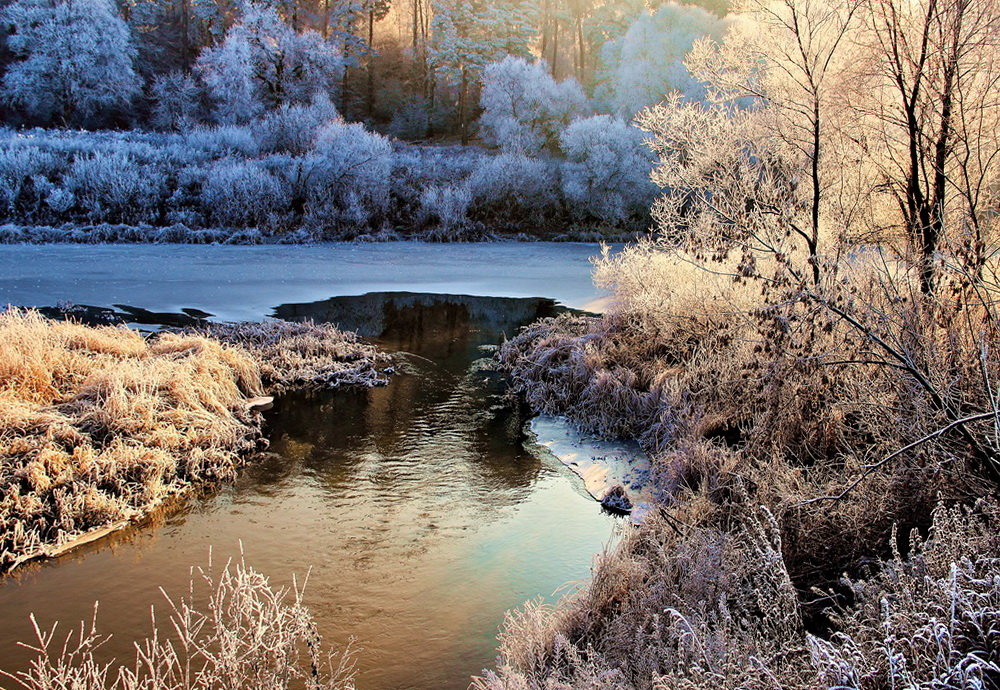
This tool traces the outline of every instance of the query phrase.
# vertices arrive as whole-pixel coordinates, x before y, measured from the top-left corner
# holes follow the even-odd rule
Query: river
[[[225,319],[314,318],[356,329],[399,356],[399,373],[382,389],[286,394],[267,415],[268,450],[256,457],[232,484],[155,516],[150,522],[52,561],[30,566],[0,581],[0,670],[22,670],[30,656],[16,641],[30,639],[29,612],[44,626],[88,619],[98,599],[100,629],[114,635],[103,652],[120,659],[130,657],[132,641],[150,630],[150,606],[165,611],[160,590],[183,594],[192,566],[221,563],[243,551],[247,562],[281,585],[309,573],[305,599],[328,643],[357,642],[359,688],[465,688],[470,676],[493,664],[498,627],[506,610],[534,597],[553,598],[588,578],[593,558],[615,536],[617,520],[601,511],[576,476],[526,436],[524,412],[505,395],[502,378],[490,367],[490,347],[525,323],[567,308],[595,308],[602,296],[591,284],[589,260],[600,248],[583,244],[446,244],[398,243],[301,246],[0,246],[0,304],[47,306],[68,302],[106,307],[119,304],[168,313],[191,307]]]

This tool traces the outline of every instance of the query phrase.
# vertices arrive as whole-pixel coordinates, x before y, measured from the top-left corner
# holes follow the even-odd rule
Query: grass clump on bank
[[[205,334],[164,332],[148,338],[126,328],[89,326],[45,319],[36,313],[11,309],[0,314],[0,566],[0,572],[31,558],[54,552],[86,534],[141,517],[167,497],[191,486],[232,476],[245,454],[260,445],[262,417],[248,408],[248,401],[268,390],[310,383],[326,386],[357,382],[373,385],[382,380],[373,368],[385,356],[331,327],[300,324],[213,326],[224,339]]]
[[[341,330],[330,324],[317,324],[311,321],[289,322],[278,320],[267,320],[262,322],[211,322],[191,332],[202,334],[211,339],[245,348],[257,362],[264,384],[269,391],[275,392],[303,386],[326,388],[334,388],[344,385],[358,385],[371,386],[385,383],[385,368],[391,358],[374,347],[361,341],[356,333]]]

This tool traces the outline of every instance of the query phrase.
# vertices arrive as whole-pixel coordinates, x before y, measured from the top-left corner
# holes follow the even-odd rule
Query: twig
[[[971,422],[994,418],[997,414],[993,411],[973,415],[954,421],[919,439],[895,451],[878,462],[870,465],[865,466],[865,471],[838,495],[823,496],[817,497],[795,504],[798,507],[822,501],[835,501],[843,499],[851,491],[875,471],[906,452],[926,442],[944,434],[954,428]]]

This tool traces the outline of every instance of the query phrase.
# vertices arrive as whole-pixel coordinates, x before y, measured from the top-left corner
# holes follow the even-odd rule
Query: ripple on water
[[[0,584],[0,669],[23,669],[27,656],[14,642],[29,638],[28,612],[38,611],[43,626],[55,619],[71,622],[88,616],[95,598],[100,599],[102,628],[116,634],[105,651],[120,658],[129,654],[132,639],[148,630],[149,606],[162,600],[157,587],[180,593],[186,585],[189,566],[204,564],[212,547],[216,563],[236,554],[241,540],[249,563],[283,584],[310,571],[306,599],[326,640],[342,644],[353,636],[364,650],[359,658],[360,688],[466,688],[469,677],[491,663],[503,611],[537,595],[550,596],[565,583],[587,578],[592,558],[612,536],[615,520],[602,514],[576,478],[552,458],[535,453],[525,445],[524,420],[504,399],[502,382],[482,366],[480,345],[498,342],[502,333],[557,309],[552,300],[515,300],[390,293],[277,308],[284,317],[344,321],[343,314],[381,314],[379,332],[372,333],[386,348],[410,352],[412,369],[381,389],[329,393],[294,393],[282,397],[267,418],[271,446],[230,486],[213,496],[194,501],[149,527],[123,534],[54,562],[31,569]]]

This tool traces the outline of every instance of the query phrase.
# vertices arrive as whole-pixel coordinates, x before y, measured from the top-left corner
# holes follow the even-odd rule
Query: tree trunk
[[[434,113],[436,102],[436,76],[433,69],[429,69],[427,73],[427,101],[428,107],[427,116],[427,139],[435,137],[434,120]]]
[[[559,35],[558,28],[558,20],[554,20],[553,25],[552,55],[551,68],[551,72],[554,79],[558,79],[558,41]]]
[[[373,45],[374,27],[374,10],[370,9],[368,13],[368,50],[367,75],[366,112],[369,120],[372,118],[374,109],[374,49]]]
[[[585,65],[585,49],[583,32],[582,27],[582,16],[578,15],[576,18],[576,37],[578,45],[578,53],[577,80],[582,84],[584,83]]]
[[[461,136],[461,143],[466,146],[469,141],[467,118],[468,77],[466,67],[463,63],[461,70],[461,82],[459,104],[459,120]]]
[[[813,94],[813,119],[812,126],[813,152],[811,164],[812,191],[810,236],[807,240],[809,259],[812,265],[812,274],[814,284],[818,285],[821,277],[818,256],[819,232],[822,186],[821,185],[820,166],[821,144],[821,117],[819,95]]]
[[[541,10],[541,33],[540,54],[542,59],[546,59],[549,40],[550,14],[550,0],[543,0]]]
[[[189,0],[181,0],[181,30],[182,34],[181,39],[181,65],[186,72],[190,66],[190,23]]]

